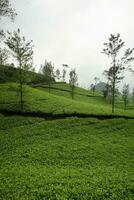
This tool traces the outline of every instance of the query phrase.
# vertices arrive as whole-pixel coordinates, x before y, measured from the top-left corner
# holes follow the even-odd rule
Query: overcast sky
[[[12,5],[16,8],[18,15],[14,23],[9,22],[5,24],[4,23],[5,29],[14,30],[20,28],[23,35],[25,35],[27,39],[32,39],[34,42],[34,62],[37,70],[42,62],[43,64],[46,59],[53,62],[55,64],[55,68],[61,68],[62,64],[65,63],[71,67],[75,67],[79,76],[79,82],[81,86],[89,86],[95,76],[101,77],[103,80],[102,72],[109,67],[110,60],[103,54],[101,54],[103,47],[103,43],[106,42],[111,33],[121,33],[121,38],[125,41],[126,47],[134,48],[134,0],[12,0]],[[133,83],[132,74],[129,73],[126,81]]]

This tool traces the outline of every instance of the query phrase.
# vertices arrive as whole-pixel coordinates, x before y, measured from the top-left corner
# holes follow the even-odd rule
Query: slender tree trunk
[[[112,92],[112,113],[114,113],[115,103],[115,83],[116,79],[115,74],[115,66],[116,60],[116,56],[115,54],[113,61],[113,79]]]
[[[21,112],[23,109],[23,102],[24,104],[23,99],[23,87],[22,74],[22,66],[21,61],[19,62],[20,66],[20,73],[19,71],[20,78],[19,76],[20,84],[20,102]]]
[[[49,87],[49,94],[51,90],[50,86],[51,88],[51,84],[50,81],[48,85]]]
[[[114,113],[115,101],[115,77],[113,81],[113,85],[112,88],[113,86],[112,91],[112,113]]]
[[[21,106],[21,110],[23,110],[23,88],[22,75],[22,69],[20,69],[20,100]]]

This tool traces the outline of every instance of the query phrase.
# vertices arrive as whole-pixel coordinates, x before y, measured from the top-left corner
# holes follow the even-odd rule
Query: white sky
[[[80,86],[89,86],[95,76],[101,77],[103,80],[102,72],[109,67],[110,60],[103,54],[101,54],[103,47],[103,43],[106,42],[111,33],[120,33],[123,40],[126,44],[126,48],[130,47],[130,48],[134,47],[134,0],[12,0],[12,5],[16,8],[18,15],[14,23],[7,21],[5,25],[3,21],[3,26],[10,31],[20,28],[22,33],[26,38],[34,41],[34,63],[37,67],[35,69],[39,69],[40,64],[44,63],[45,59],[54,63],[56,68],[61,68],[62,64],[65,63],[71,67],[75,67],[78,73]],[[129,72],[127,79],[122,82],[133,83],[132,74]]]

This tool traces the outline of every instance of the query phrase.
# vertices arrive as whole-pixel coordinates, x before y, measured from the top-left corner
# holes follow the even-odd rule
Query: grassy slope
[[[96,100],[100,101],[101,104],[106,104],[104,105],[108,104],[109,106],[109,103],[103,99],[105,98],[102,97],[102,93],[98,91],[95,91],[94,95],[93,92],[91,90],[83,89],[85,88],[76,87],[75,94],[75,100],[87,102],[94,102],[92,101]],[[55,94],[59,96],[64,96],[68,98],[70,98],[71,97],[70,92],[70,88],[69,84],[63,83],[61,84],[56,83],[52,84],[52,86],[53,89],[51,89],[51,93],[54,94]],[[124,108],[123,101],[121,96],[118,96],[116,99],[115,104],[116,108],[122,108],[120,109]],[[129,98],[129,105],[127,107],[128,111],[129,109],[133,109],[134,111],[134,106],[132,102],[131,98]],[[42,87],[36,87],[39,89],[44,90],[48,92],[48,88],[42,88],[44,87],[42,84]],[[64,91],[61,90],[66,90],[66,92]]]
[[[8,65],[1,65],[0,63],[0,83],[11,82],[17,82],[18,80],[19,68],[14,67],[11,65],[12,66]],[[40,82],[44,82],[45,80],[44,76],[41,74],[34,72],[31,71],[27,72],[27,73],[30,79],[29,80],[35,84],[36,82],[36,84]]]
[[[51,91],[53,94],[54,92],[58,95],[62,95],[63,93],[67,96],[66,97],[70,98],[71,97],[70,94],[70,88],[69,84],[65,83],[57,83],[59,82],[51,84],[51,86],[53,89]],[[75,92],[76,94],[80,94],[85,95],[93,96],[93,92],[89,90],[85,89],[84,88],[76,87]],[[45,88],[45,91],[49,91],[49,89],[44,87],[48,87],[49,86],[45,85],[42,84],[42,88],[37,86],[37,88],[43,89],[44,90]],[[101,92],[96,91],[95,94],[95,96],[101,96],[100,93]],[[54,89],[59,89],[58,91]],[[66,90],[64,91],[62,91],[62,90]],[[60,92],[60,88],[61,90]]]
[[[40,200],[44,199],[57,200],[91,199],[98,200],[104,199],[119,200],[132,200],[134,193],[134,172],[133,168],[134,164],[134,156],[133,152],[134,146],[134,139],[133,135],[134,127],[134,121],[121,119],[100,121],[96,119],[69,119],[50,121],[46,121],[40,118],[22,117],[4,117],[0,114],[0,199],[5,200],[13,199],[14,200]],[[71,100],[68,92],[53,89],[51,94],[47,93],[47,89],[41,88],[35,89],[27,87],[25,94],[25,99],[27,103],[25,110],[49,112],[55,111],[55,113],[68,112],[96,113],[107,114],[111,113],[111,108],[98,93],[95,98],[84,96],[90,93],[82,88],[77,88],[77,94],[74,101]],[[17,104],[19,101],[16,84],[2,84],[0,87],[0,100],[1,108],[12,109],[16,110],[20,108]],[[116,113],[130,115],[134,115],[134,110],[124,112],[123,110],[117,109]],[[69,90],[68,85],[57,85],[56,87]],[[78,93],[84,94],[79,95]]]
[[[95,119],[72,119],[49,121],[43,121],[40,119],[27,118],[19,117],[14,118],[15,124],[14,129],[11,125],[12,123],[12,117],[0,117],[0,143],[0,200],[7,200],[11,199],[16,200],[40,200],[44,199],[57,200],[92,199],[97,200],[105,199],[114,200],[132,200],[134,193],[134,150],[134,139],[133,135],[134,125],[133,120],[126,120],[122,119],[114,120],[106,120],[102,121]],[[3,123],[7,125],[5,127],[1,126]]]
[[[24,97],[26,101],[25,110],[35,111],[52,112],[57,113],[61,113],[65,112],[70,113],[75,112],[93,114],[111,114],[111,105],[110,105],[97,93],[95,96],[91,97],[86,96],[88,95],[92,95],[92,93],[88,91],[78,87],[76,91],[77,93],[74,100],[71,100],[69,92],[59,90],[51,89],[51,94],[50,94],[46,91],[49,89],[39,88],[34,88],[26,87]],[[15,84],[1,84],[0,87],[0,104],[1,108],[11,109],[18,110],[19,108],[19,95],[17,92],[17,85]],[[131,107],[131,109],[124,111],[123,109],[119,109],[117,105],[116,108],[115,114],[127,115],[134,116],[134,107]],[[62,87],[60,88],[65,89],[69,90],[69,86],[64,84],[60,85],[56,85],[55,87]]]

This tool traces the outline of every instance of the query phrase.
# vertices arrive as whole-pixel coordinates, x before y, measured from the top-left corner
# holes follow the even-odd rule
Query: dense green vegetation
[[[50,55],[53,47],[52,55],[62,56],[60,62],[64,59],[72,62],[72,67],[65,63],[55,70],[55,64],[51,61],[46,61],[38,67],[39,71],[36,74],[33,61],[34,55],[34,44],[32,40],[28,40],[22,35],[19,28],[11,33],[9,29],[5,35],[4,29],[0,30],[0,67],[0,200],[104,200],[134,200],[134,89],[132,84],[125,83],[122,91],[118,89],[119,84],[124,78],[124,74],[125,70],[133,73],[134,48],[127,48],[124,52],[120,51],[125,46],[125,42],[121,38],[119,33],[110,35],[101,53],[105,54],[111,59],[109,63],[109,68],[103,71],[107,82],[102,82],[101,77],[96,77],[97,73],[91,66],[92,71],[85,71],[90,75],[94,73],[94,80],[89,80],[90,90],[88,90],[78,87],[78,77],[77,70],[73,67],[79,65],[79,58],[75,65],[71,51],[67,54],[54,54],[54,51],[59,43],[59,38],[56,38],[56,47],[53,46],[52,30],[50,25],[49,30],[50,39],[46,34],[45,46],[50,45],[48,54],[45,48],[45,55]],[[8,18],[14,21],[16,15],[16,11],[12,6],[10,0],[0,0],[0,23],[3,17]],[[54,22],[52,18],[58,15],[56,8],[56,13],[51,11],[50,24],[56,28],[56,36],[61,23],[58,18],[58,27]],[[64,38],[64,31],[62,31],[62,39],[63,45],[67,47],[67,53],[69,49]],[[95,49],[91,41],[90,49],[93,54],[93,58],[95,58]],[[32,8],[39,10],[38,4],[29,8],[30,3],[27,8],[32,12]],[[87,65],[86,56],[83,56],[82,66]],[[61,18],[64,22],[64,9],[61,4],[62,14]],[[30,20],[29,15],[27,20],[23,20],[23,16],[21,21],[27,21],[26,26],[32,27],[27,24]],[[82,44],[82,50],[80,47],[80,57],[84,47]],[[74,51],[76,56],[79,57],[79,53]],[[66,4],[65,9],[71,7]],[[22,10],[19,14],[25,15]],[[44,19],[47,23],[47,14]],[[45,1],[47,11],[49,10]],[[82,24],[82,33],[84,27]],[[75,16],[75,11],[74,14],[69,16]]]
[[[133,168],[134,162],[133,156],[134,140],[133,134],[134,126],[134,120],[117,119],[105,120],[99,120],[94,118],[86,119],[73,118],[50,121],[37,117],[9,116],[5,116],[1,114],[0,119],[0,199],[5,200],[11,199],[16,200],[20,200],[24,199],[29,200],[53,199],[57,200],[90,199],[100,200],[101,199],[122,200],[133,199],[134,191],[134,172]],[[71,113],[75,112],[79,113],[98,114],[102,114],[107,115],[111,113],[111,106],[102,96],[97,90],[94,94],[90,91],[77,87],[75,91],[75,97],[73,101],[71,98],[69,84],[61,83],[56,83],[51,85],[50,93],[47,85],[43,84],[33,85],[33,88],[29,86],[25,86],[24,93],[24,111],[36,112],[40,111],[46,113]],[[18,87],[18,83],[5,83],[0,85],[0,108],[13,111],[20,110]],[[134,108],[132,102],[124,112],[122,98],[118,97],[116,103],[116,114],[130,116],[134,116]]]
[[[9,65],[0,65],[0,83],[11,82],[18,82],[19,69],[14,67],[15,66]],[[44,83],[46,81],[44,76],[42,74],[30,71],[27,72],[27,73],[29,77],[29,81],[30,79],[29,83],[31,84],[35,84],[43,82]]]
[[[48,88],[41,87],[33,88],[26,86],[25,85],[24,100],[25,102],[24,107],[24,111],[40,111],[50,113],[48,112],[59,113],[73,113],[75,112],[79,113],[98,114],[111,114],[111,108],[110,104],[97,92],[94,97],[91,92],[81,88],[76,88],[76,94],[74,100],[72,100],[70,95],[69,86],[66,84],[53,84],[53,89],[51,89],[51,93],[49,94],[48,92]],[[20,108],[19,100],[20,100],[18,91],[17,87],[18,88],[17,84],[13,84],[8,83],[10,84],[1,84],[0,87],[1,92],[0,95],[0,108],[2,109],[15,110],[19,110]],[[132,103],[129,105],[128,109],[124,111],[123,108],[123,103],[122,99],[118,99],[116,106],[116,110],[115,114],[134,116],[134,107]]]
[[[37,119],[19,117],[6,117],[0,116],[1,125],[4,122],[6,126],[2,125],[0,133],[0,188],[0,199],[5,200],[14,199],[12,200],[56,199],[69,199],[93,199],[97,200],[104,199],[124,200],[133,199],[134,191],[134,168],[133,170],[134,162],[133,155],[134,143],[134,139],[133,135],[134,125],[133,120],[126,120],[122,119],[114,120],[106,120],[102,121],[95,119],[75,119],[77,118],[51,121],[44,121]],[[13,118],[15,122],[14,127],[11,127]]]
[[[49,199],[54,200],[93,199],[98,200],[102,199],[121,200],[133,199],[134,191],[134,172],[133,168],[134,162],[133,156],[134,140],[133,134],[134,126],[134,120],[116,119],[107,120],[87,119],[81,119],[73,118],[50,121],[37,117],[9,116],[0,115],[0,199],[5,200],[11,199],[16,200],[34,200]],[[100,93],[96,91],[94,94],[90,91],[77,87],[75,93],[75,99],[71,100],[69,84],[57,83],[51,86],[50,94],[47,85],[42,84],[36,85],[32,88],[29,86],[25,86],[24,95],[25,104],[24,111],[37,111],[59,113],[74,113],[72,112],[95,114],[111,114],[111,109],[110,104],[104,99]],[[13,111],[20,109],[18,87],[17,83],[7,83],[5,84],[0,84],[0,108]],[[134,109],[132,105],[125,111],[122,109],[123,103],[121,98],[117,98],[116,114],[134,116]]]

